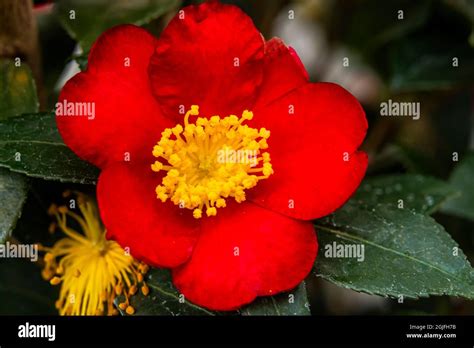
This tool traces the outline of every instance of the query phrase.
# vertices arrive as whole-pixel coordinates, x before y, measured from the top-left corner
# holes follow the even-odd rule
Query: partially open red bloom
[[[175,286],[192,302],[215,310],[232,310],[261,296],[272,295],[296,287],[311,270],[317,254],[317,241],[311,220],[329,214],[342,205],[357,188],[366,170],[368,156],[357,150],[366,135],[367,124],[363,109],[355,98],[343,88],[331,83],[310,83],[306,72],[295,52],[278,39],[265,41],[247,16],[236,7],[212,1],[198,6],[187,7],[178,13],[158,39],[142,29],[131,25],[115,27],[102,35],[91,49],[87,71],[77,74],[63,88],[58,101],[66,106],[94,103],[94,114],[75,108],[75,118],[57,114],[57,124],[64,141],[79,156],[102,169],[98,185],[98,197],[102,218],[110,238],[114,238],[137,258],[156,266],[171,268]],[[215,152],[221,146],[237,150],[243,148],[257,150],[258,166],[216,163]],[[197,119],[194,105],[199,105],[199,114],[210,118]]]

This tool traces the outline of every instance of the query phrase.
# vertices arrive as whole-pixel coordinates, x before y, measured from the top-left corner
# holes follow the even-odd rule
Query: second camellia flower
[[[317,240],[311,220],[329,214],[343,204],[357,188],[366,170],[368,156],[357,150],[366,135],[367,124],[363,110],[355,98],[340,86],[328,83],[310,83],[306,72],[295,52],[278,39],[264,41],[250,19],[236,7],[213,1],[181,10],[157,39],[141,28],[129,25],[112,28],[99,38],[90,52],[87,70],[74,76],[61,91],[59,102],[95,103],[95,117],[57,115],[58,128],[65,142],[77,155],[102,169],[97,192],[101,214],[108,236],[129,249],[134,257],[155,266],[171,268],[175,286],[191,301],[211,309],[230,310],[252,301],[258,296],[267,296],[296,287],[311,270],[317,254]],[[251,153],[247,161],[219,161],[219,153],[224,150]]]

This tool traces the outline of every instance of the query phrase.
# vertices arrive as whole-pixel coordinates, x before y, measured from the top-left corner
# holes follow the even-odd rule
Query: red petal
[[[150,65],[150,76],[153,89],[165,114],[181,122],[183,115],[182,105],[187,109],[193,104],[198,104],[202,115],[208,116],[218,114],[222,116],[230,114],[239,114],[253,105],[257,88],[261,84],[264,48],[264,43],[260,34],[254,26],[250,18],[237,7],[223,4],[216,1],[211,1],[198,6],[189,6],[180,11],[163,32]]]
[[[268,142],[274,173],[269,179],[260,181],[256,188],[248,193],[250,200],[265,207],[292,217],[307,220],[316,218],[329,214],[345,203],[359,185],[365,173],[367,165],[367,157],[365,153],[356,151],[366,135],[367,123],[364,112],[358,101],[348,92],[340,86],[329,83],[308,84],[264,108],[255,110],[254,124],[251,126],[265,127],[272,132]]]
[[[130,25],[114,27],[101,35],[94,45],[89,56],[88,70],[76,75],[65,85],[60,94],[58,103],[95,103],[95,118],[88,119],[87,112],[81,111],[72,116],[56,116],[58,128],[66,144],[80,157],[102,168],[109,163],[124,160],[128,153],[131,160],[142,160],[151,156],[152,147],[160,137],[161,130],[172,124],[161,116],[159,107],[150,90],[147,72],[149,60],[153,52],[156,41],[146,30]],[[130,66],[125,66],[129,58]]]
[[[184,294],[187,299],[199,305],[215,310],[231,310],[251,302],[258,296],[272,295],[296,287],[310,271],[316,258],[317,248],[316,236],[311,223],[291,219],[249,203],[232,203],[226,208],[220,209],[216,217],[202,219],[202,231],[191,258],[187,263],[173,270],[173,280],[176,287]]]
[[[117,240],[122,247],[129,247],[133,256],[154,266],[169,267],[175,267],[186,261],[191,254],[199,231],[199,225],[189,212],[179,208],[171,203],[163,203],[156,198],[155,187],[161,182],[161,178],[151,171],[149,166],[135,166],[117,163],[106,168],[100,175],[97,194],[102,220],[107,229],[107,237]]]
[[[255,108],[263,107],[293,90],[306,84],[309,78],[306,70],[297,54],[291,47],[287,47],[281,39],[274,38],[266,42],[265,48],[264,69],[264,76],[263,81],[259,90],[259,95],[256,103]]]

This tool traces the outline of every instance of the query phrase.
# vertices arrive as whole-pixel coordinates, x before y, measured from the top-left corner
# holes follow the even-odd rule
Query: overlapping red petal
[[[254,105],[248,105],[249,109],[261,108],[267,105],[297,88],[302,86],[308,83],[308,75],[301,61],[293,49],[285,45],[281,39],[274,38],[266,42],[265,47],[265,51],[263,71],[263,80],[258,92],[258,96]]]
[[[259,207],[251,203],[233,204],[221,211],[215,218],[202,220],[201,233],[190,260],[182,266],[173,270],[173,280],[178,289],[191,301],[215,310],[232,310],[252,301],[258,296],[266,296],[294,288],[304,279],[311,269],[315,260],[317,251],[317,242],[312,223],[295,220]]]
[[[125,25],[111,29],[100,36],[90,52],[87,70],[76,75],[66,83],[60,94],[58,104],[74,106],[73,115],[56,116],[57,125],[60,133],[66,144],[80,157],[102,168],[117,161],[132,160],[150,162],[152,148],[164,127],[171,126],[175,123],[164,118],[156,100],[151,93],[148,75],[148,64],[157,40],[146,31],[136,26]],[[87,112],[94,110],[94,116]],[[89,108],[78,108],[83,105]]]
[[[155,266],[166,267],[175,267],[186,261],[190,256],[199,233],[199,225],[188,210],[180,209],[169,202],[163,204],[157,201],[154,189],[161,181],[160,177],[152,174],[149,165],[144,166],[121,163],[117,163],[104,169],[100,176],[97,189],[98,201],[103,222],[107,229],[107,237],[117,240],[123,248],[128,247],[133,256]]]
[[[252,126],[265,127],[270,130],[269,151],[275,173],[266,180],[261,181],[257,187],[249,192],[250,199],[256,203],[289,216],[306,220],[313,219],[329,214],[345,203],[359,185],[365,173],[367,165],[367,155],[357,150],[366,135],[367,123],[364,112],[358,101],[348,92],[338,85],[330,83],[322,83],[312,84],[308,83],[268,105],[254,111],[255,115]]]
[[[178,122],[182,120],[184,112],[193,104],[198,104],[203,115],[226,115],[239,112],[254,104],[255,96],[262,79],[263,69],[264,42],[262,36],[253,25],[251,19],[235,6],[223,5],[216,1],[211,1],[198,6],[189,6],[179,12],[163,32],[150,64],[150,77],[153,90],[163,111]]]

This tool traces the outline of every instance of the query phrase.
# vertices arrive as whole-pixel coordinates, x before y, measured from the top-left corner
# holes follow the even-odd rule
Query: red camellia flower
[[[158,39],[139,27],[124,25],[108,30],[96,41],[89,55],[88,68],[68,81],[60,94],[56,119],[59,130],[66,144],[78,155],[101,169],[97,192],[101,216],[107,229],[107,236],[116,240],[135,257],[155,266],[171,268],[174,285],[192,302],[216,310],[232,310],[252,301],[258,296],[272,295],[296,287],[312,269],[317,253],[317,240],[311,220],[329,214],[342,205],[356,189],[363,177],[367,166],[367,155],[357,150],[366,135],[367,125],[363,109],[355,98],[343,88],[331,83],[311,83],[296,53],[277,38],[265,41],[247,16],[237,7],[211,1],[201,5],[186,7],[177,14]]]

